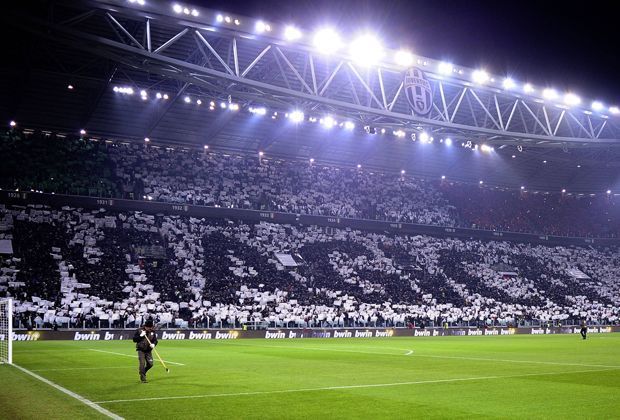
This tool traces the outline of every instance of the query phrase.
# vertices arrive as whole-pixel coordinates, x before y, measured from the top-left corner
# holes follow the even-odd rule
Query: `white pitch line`
[[[134,355],[129,355],[122,353],[107,351],[96,349],[89,349],[87,350],[98,352],[112,354],[126,357],[130,357],[135,359],[138,356]],[[169,363],[169,364],[181,366],[185,366],[185,364],[164,360],[165,363]]]
[[[255,395],[276,394],[307,392],[334,390],[368,388],[391,387],[409,385],[445,383],[470,381],[500,379],[506,379],[537,376],[561,375],[566,374],[598,372],[607,371],[616,369],[597,369],[593,370],[572,371],[564,372],[555,372],[524,374],[516,375],[494,376],[488,376],[446,379],[414,381],[404,382],[355,385],[333,386],[328,387],[308,388],[282,390],[264,391],[254,391],[235,393],[209,394],[180,396],[138,398],[134,399],[124,399],[97,401],[96,404],[106,404],[130,402],[169,400],[206,398],[247,396]]]
[[[101,370],[110,369],[132,369],[135,367],[133,366],[112,366],[108,367],[104,366],[102,367],[86,367],[64,368],[56,368],[34,369],[30,370],[33,372],[62,371],[81,370],[98,370],[103,369]]]
[[[80,395],[69,390],[49,380],[18,365],[13,364],[13,366],[27,374],[45,383],[79,401],[104,415],[110,418],[117,420],[123,420],[123,417],[119,416],[91,401],[85,398]]]
[[[549,365],[568,366],[591,367],[595,367],[616,369],[620,368],[620,366],[616,365],[585,364],[577,363],[554,362],[542,361],[520,360],[507,359],[485,358],[474,357],[454,356],[426,355],[420,354],[418,353],[414,356],[419,357],[431,358],[454,359],[464,360],[483,361],[505,362],[514,363],[519,363],[540,364]]]
[[[260,345],[233,343],[227,343],[228,345],[247,346],[249,347],[282,348],[304,350],[308,350],[357,353],[379,355],[405,356],[413,355],[416,357],[454,359],[464,360],[501,362],[539,364],[547,365],[566,366],[591,367],[609,368],[613,369],[620,368],[619,365],[584,364],[580,363],[551,362],[545,361],[520,360],[512,359],[481,358],[475,357],[453,356],[430,355],[426,355],[418,353],[413,354],[413,350],[403,348],[399,349],[395,348],[390,349],[405,351],[407,353],[389,353],[367,352],[356,350],[325,348],[302,347],[294,346]],[[376,348],[384,348],[382,347],[373,347]]]
[[[302,347],[295,346],[273,345],[264,345],[242,344],[237,342],[233,343],[230,342],[225,345],[230,345],[250,347],[259,348],[281,348],[301,350],[313,350],[317,351],[340,352],[355,353],[375,355],[402,356],[408,354],[398,353],[386,353],[369,351],[365,351],[344,349],[324,348]],[[409,351],[414,352],[409,349],[393,349],[396,350]]]

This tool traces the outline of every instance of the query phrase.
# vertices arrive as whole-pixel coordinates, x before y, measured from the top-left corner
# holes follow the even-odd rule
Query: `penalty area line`
[[[236,393],[208,394],[182,396],[154,397],[127,399],[97,401],[96,404],[106,404],[132,402],[170,400],[207,398],[230,397],[293,393],[338,390],[371,388],[390,387],[424,384],[428,384],[449,383],[471,381],[519,378],[556,375],[609,371],[618,369],[594,369],[592,370],[572,371],[539,373],[512,375],[487,376],[460,378],[415,381],[388,383],[353,385],[334,386],[311,388],[265,391],[252,391]]]
[[[33,372],[18,365],[13,364],[14,367],[44,383],[69,396],[79,401],[93,409],[99,412],[107,417],[117,420],[123,420],[124,418],[115,414],[84,397],[59,385]]]
[[[138,356],[134,355],[129,355],[122,353],[115,352],[102,350],[96,349],[87,349],[91,351],[104,353],[133,358],[135,359]],[[181,366],[185,366],[185,364],[164,360],[165,363],[168,363],[174,365]]]

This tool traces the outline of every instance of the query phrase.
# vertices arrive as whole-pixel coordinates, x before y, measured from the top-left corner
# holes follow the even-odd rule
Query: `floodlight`
[[[285,28],[284,35],[285,39],[289,41],[294,41],[301,38],[303,36],[302,35],[301,31],[297,28],[293,26],[290,25]]]
[[[535,90],[533,86],[531,84],[527,83],[526,83],[523,88],[524,92],[527,93],[533,93]]]
[[[489,75],[486,71],[482,70],[475,70],[472,74],[472,78],[475,83],[480,84],[486,83],[490,79]]]
[[[408,67],[412,65],[414,61],[413,55],[408,51],[404,50],[400,50],[396,52],[395,56],[395,60],[396,64],[404,67]]]
[[[452,144],[453,143],[451,138],[447,138],[445,141],[445,143],[447,146],[451,146]]]
[[[620,109],[616,106],[614,106],[609,108],[609,112],[613,114],[617,114],[620,113]]]
[[[255,31],[258,33],[262,33],[266,31],[267,31],[267,26],[264,22],[259,20],[259,21],[256,22],[255,27]]]
[[[573,93],[566,93],[564,97],[564,103],[570,106],[574,106],[578,105],[582,102],[581,101],[580,97]]]
[[[604,107],[604,105],[599,101],[596,101],[592,102],[591,108],[595,111],[601,111]]]
[[[173,7],[174,12],[179,14],[182,13],[183,9],[181,5],[177,4],[174,4]]]
[[[320,53],[325,54],[332,54],[342,47],[342,42],[337,32],[330,28],[323,28],[316,33],[313,41],[314,45]]]
[[[421,132],[419,136],[419,140],[423,143],[427,143],[429,141],[429,137],[428,133],[424,132]]]
[[[297,123],[302,122],[304,119],[305,118],[304,113],[298,110],[295,110],[289,114],[289,118],[292,122]]]
[[[336,126],[336,122],[332,116],[328,116],[322,119],[321,119],[320,123],[328,128],[332,128],[335,124]]]
[[[549,100],[553,100],[558,98],[558,94],[556,90],[549,88],[547,88],[543,90],[543,98]]]
[[[191,102],[191,98],[189,96],[185,96],[184,99],[185,103],[189,103]]]
[[[355,124],[354,123],[350,121],[346,121],[344,124],[345,129],[349,130],[353,130],[355,128]]]
[[[441,62],[438,66],[438,72],[442,74],[448,75],[452,73],[453,69],[453,65],[450,63],[445,62]]]
[[[385,53],[379,40],[371,34],[364,34],[353,41],[350,47],[349,53],[356,62],[362,65],[372,65],[381,59]]]
[[[509,90],[513,89],[517,86],[516,85],[515,81],[511,78],[505,78],[503,82],[503,85],[504,89]]]

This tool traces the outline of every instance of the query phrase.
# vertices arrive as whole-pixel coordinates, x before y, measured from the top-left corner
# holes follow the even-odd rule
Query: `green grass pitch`
[[[159,350],[171,371],[168,375],[156,359],[147,384],[140,384],[133,342],[125,341],[93,342],[18,342],[13,346],[15,363],[93,402],[115,414],[130,419],[224,418],[229,419],[305,418],[318,419],[355,418],[375,419],[382,418],[588,418],[597,419],[620,418],[620,334],[593,335],[584,341],[578,335],[408,338],[194,341],[160,341]],[[0,365],[0,418],[106,418],[94,409],[13,367]]]

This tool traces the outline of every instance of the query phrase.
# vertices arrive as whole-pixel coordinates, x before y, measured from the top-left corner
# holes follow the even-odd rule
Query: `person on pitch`
[[[134,334],[133,340],[136,344],[136,351],[138,352],[139,362],[139,372],[141,383],[147,383],[146,374],[153,365],[153,360],[152,351],[158,343],[157,335],[154,331],[154,326],[153,319],[147,319],[142,327],[136,330]]]
[[[587,337],[587,333],[588,327],[587,329],[587,324],[586,320],[582,320],[581,324],[581,328],[580,333],[582,337],[582,338],[584,341]]]

